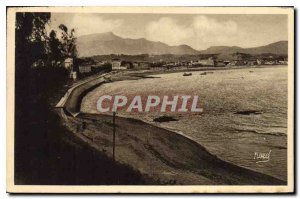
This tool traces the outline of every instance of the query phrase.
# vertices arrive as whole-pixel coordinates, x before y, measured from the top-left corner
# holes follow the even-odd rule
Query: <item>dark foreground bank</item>
[[[61,71],[56,71],[43,69],[41,70],[31,71],[27,73],[17,74],[16,83],[16,98],[15,105],[16,109],[15,116],[15,152],[14,156],[15,164],[15,184],[20,185],[96,185],[117,184],[121,185],[128,184],[147,184],[150,180],[130,167],[114,162],[104,154],[92,148],[80,139],[72,134],[68,129],[63,126],[60,118],[57,114],[54,106],[67,90],[72,83],[66,81],[68,74]]]

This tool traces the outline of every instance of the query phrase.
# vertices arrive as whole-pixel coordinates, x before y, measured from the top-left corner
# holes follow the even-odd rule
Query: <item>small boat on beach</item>
[[[183,76],[192,76],[192,73],[184,73]]]

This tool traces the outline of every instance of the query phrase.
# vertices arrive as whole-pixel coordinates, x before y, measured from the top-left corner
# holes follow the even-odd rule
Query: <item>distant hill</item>
[[[111,32],[103,33],[87,35],[78,37],[77,45],[80,58],[81,57],[85,57],[98,55],[119,54],[133,55],[142,54],[198,54],[199,52],[187,45],[171,46],[161,42],[155,42],[147,40],[143,38],[139,39],[133,39],[123,38],[118,36]]]
[[[252,55],[265,54],[284,55],[288,55],[288,42],[286,41],[280,41],[278,42],[272,43],[264,46],[249,48],[243,48],[236,46],[228,47],[230,46],[215,46],[211,47],[206,50],[200,51],[201,54],[217,54],[220,59],[231,59],[233,54],[240,53]]]
[[[245,51],[241,53],[256,54],[268,54],[266,53],[275,54],[282,54],[287,55],[288,53],[288,42],[286,41],[281,41],[273,43],[272,43],[268,45],[254,48],[247,48],[243,50]]]
[[[77,44],[78,52],[80,57],[87,57],[100,55],[119,54],[131,55],[148,54],[163,55],[163,54],[186,55],[209,54],[217,54],[221,57],[225,58],[232,54],[236,53],[255,54],[266,54],[268,53],[273,54],[288,55],[288,41],[281,41],[270,44],[269,45],[251,48],[243,48],[236,46],[213,46],[205,50],[199,51],[196,50],[187,45],[171,46],[166,44],[162,42],[158,42],[150,41],[144,38],[138,39],[123,38],[118,36],[111,32],[101,33],[87,35],[78,37]]]

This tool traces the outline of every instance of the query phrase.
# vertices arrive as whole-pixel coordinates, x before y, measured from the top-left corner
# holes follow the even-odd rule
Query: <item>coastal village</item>
[[[78,64],[73,64],[75,63],[72,58],[67,58],[63,63],[64,67],[70,70],[70,77],[77,80],[78,76],[84,76],[101,72],[105,72],[113,70],[182,70],[187,70],[191,69],[196,70],[202,67],[245,67],[249,66],[272,65],[288,65],[288,58],[285,56],[268,55],[250,56],[246,54],[240,53],[235,53],[228,59],[219,59],[217,55],[206,55],[192,56],[190,60],[184,56],[184,59],[175,58],[167,59],[150,59],[156,57],[156,55],[143,55],[143,60],[136,59],[134,56],[128,58],[121,55],[112,55],[112,58],[102,58],[100,59],[96,57],[88,58],[79,58]]]

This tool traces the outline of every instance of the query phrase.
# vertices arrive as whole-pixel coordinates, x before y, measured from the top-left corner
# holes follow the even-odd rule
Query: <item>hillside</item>
[[[228,57],[228,56],[236,53],[240,53],[253,55],[264,54],[286,55],[288,54],[288,42],[286,41],[280,41],[278,42],[272,43],[264,46],[249,48],[243,48],[236,46],[215,46],[211,47],[206,50],[200,51],[201,54],[219,54],[219,57]]]
[[[150,41],[144,38],[137,39],[123,38],[118,36],[111,32],[105,33],[99,33],[81,36],[79,37],[77,42],[78,52],[80,57],[88,57],[100,55],[119,54],[132,55],[147,54],[164,55],[162,54],[185,55],[212,54],[219,54],[220,57],[227,57],[227,56],[235,53],[254,54],[265,54],[288,55],[288,41],[281,41],[273,43],[264,46],[249,48],[243,48],[236,46],[214,46],[210,47],[206,50],[198,51],[187,45],[171,46],[166,44],[162,42],[158,42]]]
[[[136,55],[137,54],[196,54],[199,52],[189,46],[185,45],[175,46],[170,46],[161,42],[155,42],[147,40],[143,38],[139,39],[133,39],[123,38],[116,35],[111,32],[106,33],[102,33],[83,36],[79,37],[77,43],[79,55],[81,57],[93,56],[97,55],[118,54]]]
[[[282,54],[287,55],[288,53],[288,42],[286,41],[280,41],[278,42],[272,43],[268,45],[254,48],[246,48],[243,53],[254,54],[264,54],[268,53],[273,54]]]

